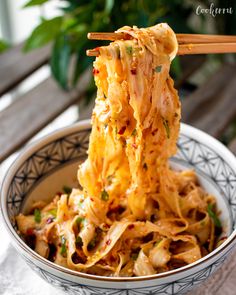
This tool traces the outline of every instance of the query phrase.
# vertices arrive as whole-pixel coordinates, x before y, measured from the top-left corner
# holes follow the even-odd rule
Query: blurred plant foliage
[[[0,40],[0,54],[7,50],[10,46],[9,45],[7,42],[1,39]]]
[[[150,26],[160,22],[167,22],[176,32],[187,33],[195,32],[202,33],[188,20],[195,14],[196,6],[200,3],[205,3],[209,1],[189,1],[175,0],[171,1],[161,0],[82,0],[66,0],[60,2],[60,4],[58,16],[50,19],[41,18],[40,24],[34,29],[32,33],[26,41],[24,49],[26,51],[41,47],[50,42],[54,43],[53,45],[50,64],[53,75],[63,89],[69,89],[75,86],[81,74],[86,68],[92,64],[93,59],[86,56],[86,49],[95,47],[104,44],[108,44],[100,41],[89,41],[86,33],[96,31],[113,31],[124,25],[143,27]],[[175,77],[179,75],[181,71],[179,60],[177,57],[172,66],[172,73]],[[32,0],[26,3],[24,7],[30,7],[38,5],[43,5],[51,0]],[[202,31],[204,31],[205,25],[205,18],[202,14],[200,18]],[[91,83],[88,89],[88,94],[93,93],[94,89],[93,83]]]

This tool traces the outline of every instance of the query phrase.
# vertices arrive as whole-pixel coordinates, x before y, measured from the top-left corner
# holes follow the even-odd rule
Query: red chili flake
[[[131,73],[132,75],[136,75],[137,73],[136,69],[131,69]]]
[[[129,231],[130,230],[134,228],[135,227],[134,224],[132,224],[128,226]]]
[[[26,234],[29,235],[34,235],[34,229],[33,228],[29,228],[28,230],[27,228]]]
[[[106,241],[106,245],[110,245],[111,243],[111,239],[109,239]]]
[[[110,257],[110,261],[113,262],[117,261],[116,260],[116,259],[112,254]]]
[[[127,127],[128,126],[130,125],[130,121],[128,120],[126,120]]]
[[[134,142],[132,145],[133,148],[137,149],[137,146]]]
[[[95,75],[99,74],[99,70],[95,68],[93,68],[93,75]]]
[[[151,154],[155,151],[151,150],[150,153]]]
[[[61,196],[62,195],[62,191],[61,193],[60,191],[56,193],[56,195]]]
[[[49,217],[46,221],[47,224],[49,224],[53,222],[53,218],[51,217]]]
[[[111,227],[107,224],[104,224],[104,228],[109,229]]]
[[[94,201],[94,200],[91,196],[90,199],[93,203]]]
[[[126,129],[126,126],[123,126],[118,132],[119,135],[123,135]]]
[[[154,129],[156,130],[153,130],[151,134],[154,136],[158,130],[159,129]]]

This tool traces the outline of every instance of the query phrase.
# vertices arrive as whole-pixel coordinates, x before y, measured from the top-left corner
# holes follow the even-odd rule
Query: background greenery
[[[29,51],[43,46],[50,42],[53,43],[50,65],[53,76],[62,88],[67,90],[75,86],[81,73],[92,63],[93,59],[85,55],[86,49],[95,47],[102,44],[102,42],[91,41],[87,40],[87,33],[95,31],[113,31],[124,25],[136,25],[140,27],[150,26],[160,22],[167,22],[173,28],[175,32],[188,33],[208,33],[209,21],[211,21],[210,27],[217,33],[235,34],[235,12],[232,17],[225,14],[218,15],[215,19],[212,16],[204,14],[196,17],[195,11],[198,5],[208,7],[212,1],[190,1],[174,0],[170,1],[162,0],[67,0],[62,2],[58,9],[59,15],[51,19],[41,18],[41,22],[33,31],[25,43],[24,51]],[[225,1],[215,0],[214,2],[216,7],[232,7],[236,11],[236,1]],[[172,75],[177,78],[181,71],[179,60],[175,59],[172,68]],[[42,5],[51,0],[31,0],[25,4],[24,8],[26,8],[38,5]],[[88,89],[87,96],[90,96],[94,90],[94,84],[92,81]]]

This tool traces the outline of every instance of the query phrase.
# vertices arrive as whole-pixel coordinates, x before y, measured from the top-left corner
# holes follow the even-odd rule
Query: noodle
[[[16,217],[19,230],[26,240],[30,236],[34,238],[33,248],[41,255],[56,263],[78,271],[107,276],[137,276],[150,275],[166,271],[192,263],[212,251],[216,244],[217,232],[221,226],[216,213],[215,199],[199,186],[195,172],[191,170],[179,172],[170,169],[168,159],[176,153],[176,144],[179,133],[181,108],[179,98],[172,79],[169,75],[171,60],[175,57],[178,47],[175,35],[167,24],[159,24],[153,27],[143,29],[124,27],[117,31],[132,35],[132,40],[118,40],[105,47],[99,47],[100,56],[95,59],[93,72],[98,90],[92,117],[92,127],[87,159],[78,169],[78,179],[83,190],[73,189],[71,194],[64,194],[56,197],[53,202],[38,209],[41,215],[36,222],[33,214],[25,216],[21,214]]]

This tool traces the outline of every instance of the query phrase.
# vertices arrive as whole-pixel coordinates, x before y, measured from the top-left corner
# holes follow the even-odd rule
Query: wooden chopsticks
[[[194,54],[222,53],[236,53],[236,36],[218,35],[196,34],[176,34],[177,39],[179,46],[177,55]],[[119,40],[129,40],[133,38],[125,33],[108,33],[92,32],[88,34],[88,39],[93,40],[108,40],[112,41]],[[87,50],[86,53],[89,56],[99,56],[99,48],[94,48],[96,49]]]

